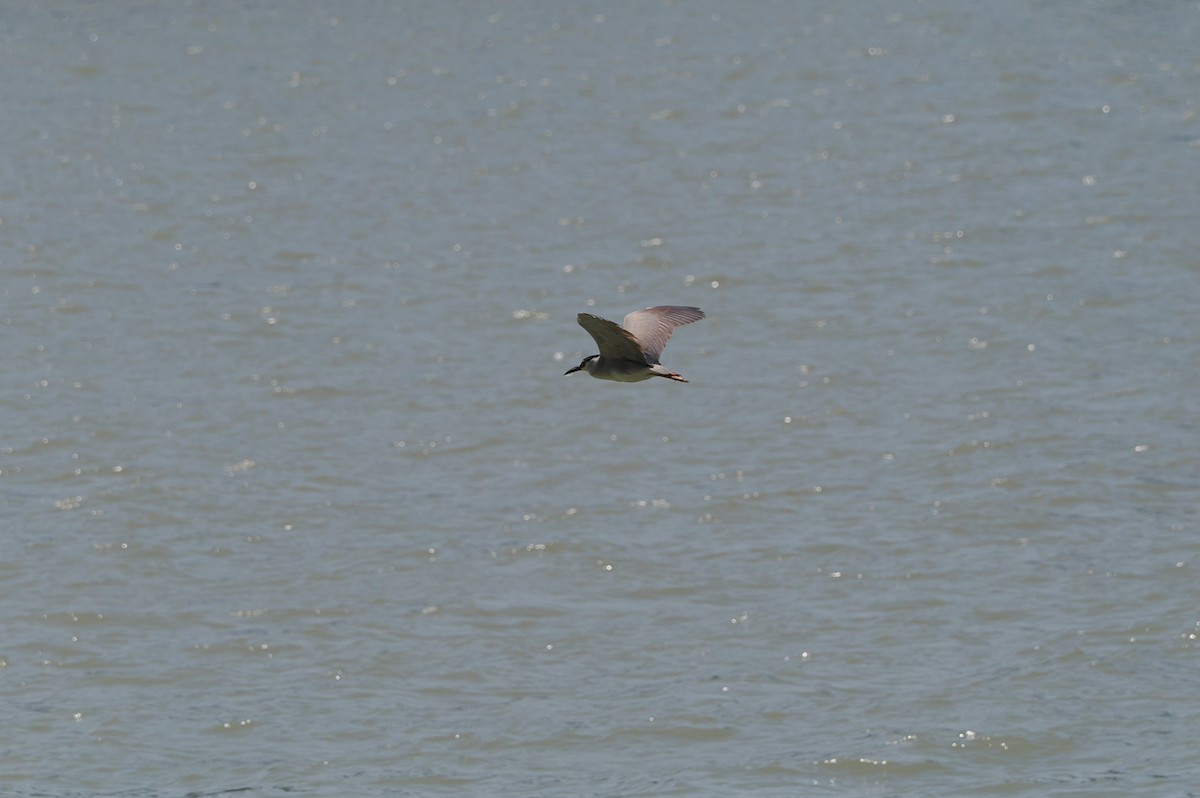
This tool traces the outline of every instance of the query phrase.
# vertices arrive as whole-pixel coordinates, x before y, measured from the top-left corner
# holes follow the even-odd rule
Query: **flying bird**
[[[692,307],[663,305],[632,312],[625,316],[622,326],[590,313],[578,313],[577,321],[595,341],[601,353],[586,357],[575,367],[565,372],[563,376],[582,370],[596,378],[624,382],[639,382],[658,376],[686,383],[686,378],[661,366],[659,359],[675,328],[705,318],[705,313],[698,308]]]

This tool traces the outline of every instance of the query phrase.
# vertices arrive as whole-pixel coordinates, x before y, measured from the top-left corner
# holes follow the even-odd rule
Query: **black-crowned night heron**
[[[622,325],[588,313],[579,313],[576,320],[592,337],[600,350],[599,354],[585,357],[578,366],[568,370],[563,376],[582,370],[596,378],[624,382],[638,382],[658,376],[686,383],[686,379],[662,366],[658,361],[675,328],[705,318],[705,313],[696,307],[673,306],[656,306],[629,313],[624,319]]]

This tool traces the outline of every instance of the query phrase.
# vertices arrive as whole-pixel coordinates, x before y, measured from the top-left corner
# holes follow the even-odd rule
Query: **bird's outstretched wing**
[[[705,318],[705,313],[698,308],[682,306],[656,306],[630,313],[624,318],[623,327],[634,336],[644,353],[647,363],[658,363],[660,355],[670,339],[674,328]]]
[[[600,355],[607,359],[623,359],[641,363],[647,362],[646,356],[634,335],[616,323],[588,313],[579,313],[576,320],[594,339],[600,351]]]

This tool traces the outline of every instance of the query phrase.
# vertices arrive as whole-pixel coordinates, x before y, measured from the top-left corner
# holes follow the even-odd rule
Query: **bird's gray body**
[[[576,320],[595,340],[601,353],[583,359],[579,365],[564,373],[568,374],[583,370],[595,378],[624,382],[638,382],[659,376],[682,382],[688,380],[662,366],[659,359],[675,328],[705,318],[705,313],[696,307],[673,306],[657,306],[629,313],[624,319],[623,326],[589,313],[579,313]]]

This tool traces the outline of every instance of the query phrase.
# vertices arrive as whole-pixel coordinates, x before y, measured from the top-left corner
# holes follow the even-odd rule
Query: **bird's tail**
[[[651,372],[655,375],[665,377],[672,380],[686,383],[689,381],[678,374],[667,369],[660,364],[657,363],[647,364]]]

